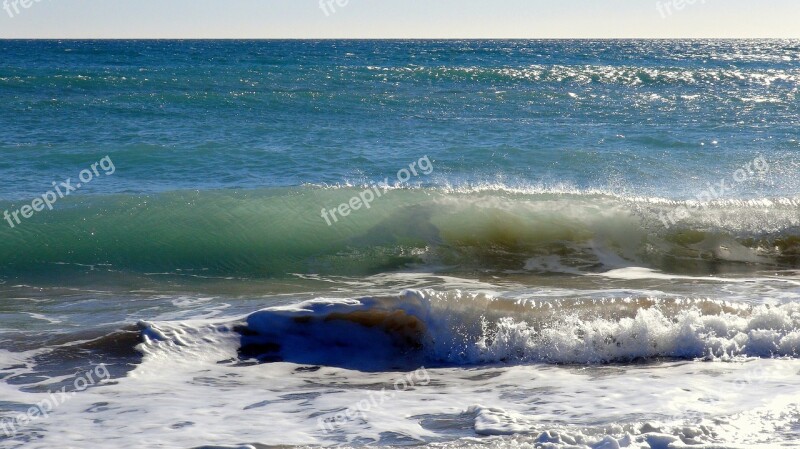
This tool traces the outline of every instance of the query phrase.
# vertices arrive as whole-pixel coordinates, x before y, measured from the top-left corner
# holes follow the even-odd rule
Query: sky
[[[733,38],[755,38],[759,37],[800,38],[800,0],[435,0],[0,0],[0,38],[636,38]]]

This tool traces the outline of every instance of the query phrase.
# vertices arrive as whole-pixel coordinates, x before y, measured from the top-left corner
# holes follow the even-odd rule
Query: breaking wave
[[[663,358],[723,360],[751,357],[800,357],[800,304],[755,307],[709,300],[638,298],[591,300],[514,301],[484,295],[459,292],[406,291],[398,297],[350,299],[319,299],[295,305],[269,308],[252,314],[236,330],[242,335],[240,353],[242,357],[266,362],[283,361],[370,370],[425,365],[475,365],[501,363],[536,363],[581,364],[614,363]]]

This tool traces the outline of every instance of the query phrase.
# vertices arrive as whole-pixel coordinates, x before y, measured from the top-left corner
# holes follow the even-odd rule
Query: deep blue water
[[[798,149],[800,43],[796,41],[1,41],[0,46],[0,177],[0,199],[17,199],[41,194],[53,179],[63,179],[108,154],[120,169],[113,177],[83,191],[97,194],[352,183],[379,180],[425,154],[437,161],[437,173],[424,181],[431,185],[498,183],[508,186],[565,184],[578,188],[614,188],[648,196],[691,197],[708,181],[727,175],[759,154],[768,155],[779,175],[772,184],[751,185],[739,196],[789,195],[797,193],[796,160]]]

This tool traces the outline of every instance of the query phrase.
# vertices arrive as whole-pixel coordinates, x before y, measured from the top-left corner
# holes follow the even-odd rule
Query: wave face
[[[764,306],[752,307],[707,300],[636,298],[583,300],[517,301],[462,292],[408,291],[398,297],[334,300],[320,299],[289,306],[269,308],[249,315],[244,326],[237,328],[242,335],[240,356],[267,361],[279,361],[363,369],[382,369],[427,365],[469,365],[530,362],[568,364],[618,363],[661,358],[727,360],[750,357],[800,357],[800,304],[792,303],[774,307]]]
[[[71,269],[168,273],[187,272],[202,275],[281,276],[293,273],[366,274],[417,266],[541,272],[588,273],[633,265],[683,273],[708,273],[726,269],[746,271],[758,268],[797,268],[800,258],[798,199],[771,199],[706,203],[692,215],[672,223],[664,218],[686,202],[577,192],[492,190],[394,189],[375,201],[369,210],[361,209],[328,225],[320,213],[323,208],[333,209],[363,191],[356,188],[309,188],[275,189],[234,192],[192,192],[145,196],[85,197],[64,204],[62,209],[36,216],[16,229],[0,228],[0,259],[5,273],[37,273]]]

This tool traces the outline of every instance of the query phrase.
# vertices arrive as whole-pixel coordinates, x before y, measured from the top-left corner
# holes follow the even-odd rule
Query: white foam
[[[428,369],[429,383],[396,393],[383,404],[366,409],[327,432],[319,424],[319,418],[330,417],[363,401],[382,387],[390,388],[404,373],[364,373],[323,367],[316,371],[296,371],[300,366],[282,363],[237,367],[205,359],[196,360],[190,350],[184,358],[182,346],[169,347],[171,358],[149,354],[143,364],[124,379],[77,394],[46,419],[30,428],[40,437],[24,444],[26,448],[87,447],[136,448],[145,440],[149,445],[168,448],[196,447],[205,445],[245,447],[249,445],[358,445],[370,442],[429,442],[442,439],[459,441],[439,447],[470,447],[470,440],[457,440],[466,436],[515,435],[481,443],[494,447],[519,447],[582,448],[625,447],[660,448],[667,442],[700,444],[704,447],[734,447],[752,442],[754,448],[800,417],[796,403],[800,389],[796,376],[800,362],[784,360],[757,360],[742,364],[690,363],[588,369],[548,366],[491,367],[476,369]],[[470,425],[465,436],[464,423]]]
[[[548,301],[519,294],[511,300],[496,292],[494,296],[414,290],[393,298],[329,298],[272,308],[253,314],[262,325],[285,324],[302,315],[325,317],[326,313],[398,308],[424,318],[433,339],[429,355],[456,361],[490,361],[492,366],[427,367],[428,382],[400,391],[392,388],[404,372],[362,372],[325,366],[314,369],[289,362],[236,366],[240,336],[233,331],[233,321],[142,322],[144,361],[124,377],[75,395],[45,418],[30,424],[15,439],[0,441],[0,447],[90,447],[137,448],[143,440],[153,447],[256,447],[260,445],[344,445],[426,443],[426,447],[551,448],[657,448],[686,445],[705,448],[766,447],[773,441],[791,441],[792,424],[800,418],[800,360],[793,358],[747,358],[753,355],[768,357],[779,352],[798,354],[800,307],[796,304],[768,307],[735,306],[709,301],[661,301],[641,297],[578,302],[561,290]],[[557,366],[522,361],[596,361],[652,355],[702,355],[706,361],[653,362],[633,365]],[[383,388],[393,393],[389,399],[325,430],[319,422],[352,408]],[[2,399],[32,405],[45,395],[21,392],[4,381]],[[0,352],[1,363],[25,364],[25,355]],[[724,354],[728,357],[704,357],[709,352]]]
[[[745,280],[734,278],[725,278],[710,276],[689,276],[670,274],[665,273],[652,269],[640,267],[624,267],[597,274],[590,273],[586,273],[587,275],[600,276],[613,279],[630,280],[656,279],[667,280],[691,280],[710,281],[730,283],[738,283],[745,282]]]

